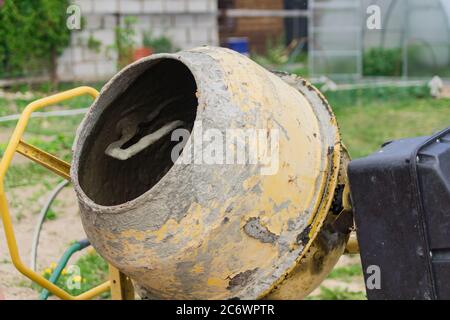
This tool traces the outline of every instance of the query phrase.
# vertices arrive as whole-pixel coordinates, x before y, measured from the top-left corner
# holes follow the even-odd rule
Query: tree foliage
[[[0,74],[15,75],[27,75],[45,70],[50,74],[53,80],[56,80],[57,58],[69,44],[70,38],[70,31],[66,25],[67,16],[66,11],[69,4],[69,0],[5,0],[3,6],[0,7]]]

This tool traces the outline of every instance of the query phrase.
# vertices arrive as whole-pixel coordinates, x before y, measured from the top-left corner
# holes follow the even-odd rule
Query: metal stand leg
[[[110,264],[109,269],[110,279],[112,300],[134,300],[135,298],[134,286],[130,278],[122,273],[116,268]]]

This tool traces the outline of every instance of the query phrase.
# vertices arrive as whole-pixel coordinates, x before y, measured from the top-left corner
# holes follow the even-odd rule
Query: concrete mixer
[[[90,94],[96,98],[78,130],[73,152],[70,179],[77,194],[82,222],[90,243],[111,266],[111,280],[81,296],[73,297],[28,269],[19,259],[2,185],[0,197],[1,211],[13,260],[20,271],[61,298],[73,299],[89,298],[111,287],[119,298],[133,298],[133,286],[141,296],[150,299],[302,299],[320,284],[347,248],[358,246],[355,241],[349,243],[355,214],[364,269],[375,264],[382,269],[383,290],[368,294],[369,298],[444,298],[447,292],[441,280],[449,269],[445,262],[425,258],[428,252],[439,251],[442,257],[450,237],[442,237],[439,246],[427,242],[428,227],[414,223],[414,219],[426,220],[423,202],[436,221],[445,221],[448,211],[450,154],[449,129],[432,138],[391,144],[385,157],[351,162],[340,137],[337,121],[324,96],[306,80],[289,74],[269,72],[248,58],[230,50],[210,46],[172,54],[151,55],[128,66],[106,84],[99,95],[91,88],[81,88],[36,102],[27,108],[14,134],[0,166],[3,178],[13,152],[18,151],[68,179],[69,165],[21,141],[30,113],[42,107],[80,94]],[[427,266],[428,281],[420,282],[427,290],[389,290],[392,274],[410,284],[418,278],[407,279],[391,271],[397,259],[384,251],[371,228],[378,231],[389,224],[401,224],[406,234],[411,228],[424,236],[415,240],[423,255],[415,264]],[[416,173],[427,172],[428,182],[440,195],[427,198],[407,189],[420,179],[413,179],[396,190],[395,169],[399,169],[398,179],[404,179],[418,162],[411,154],[421,152],[422,148],[427,148],[426,156],[429,166],[414,167]],[[405,223],[412,201],[397,203],[395,195],[417,200],[417,213],[409,225]],[[399,240],[391,231],[383,236],[394,243]],[[394,166],[392,160],[405,157],[410,161]],[[382,206],[388,207],[397,214],[388,218]],[[380,164],[380,159],[385,167],[376,172],[373,163]],[[391,182],[390,188],[383,188],[378,181]],[[397,245],[401,247],[408,240],[405,236]],[[415,251],[403,254],[411,258]]]

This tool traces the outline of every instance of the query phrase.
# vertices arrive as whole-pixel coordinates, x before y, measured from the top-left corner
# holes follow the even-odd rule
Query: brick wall
[[[84,22],[82,30],[72,32],[71,46],[60,57],[58,74],[61,80],[101,80],[108,79],[117,72],[116,66],[117,55],[111,48],[115,41],[115,28],[118,24],[122,23],[126,16],[134,16],[138,18],[136,39],[137,44],[142,44],[142,36],[144,32],[150,32],[155,36],[165,35],[171,39],[177,48],[185,49],[203,45],[218,45],[217,0],[75,0],[74,3],[80,6]],[[88,42],[90,38],[102,42],[98,52],[88,48]]]
[[[221,19],[220,37],[220,41],[224,46],[228,37],[248,37],[249,39],[251,51],[254,52],[262,53],[266,51],[266,47],[269,41],[274,41],[283,36],[284,28],[284,18],[257,17],[259,18],[235,18]],[[236,9],[255,9],[278,10],[284,9],[284,0],[230,0],[228,2],[229,8]]]

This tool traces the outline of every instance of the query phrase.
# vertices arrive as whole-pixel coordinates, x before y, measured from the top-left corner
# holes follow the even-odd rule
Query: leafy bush
[[[264,66],[278,66],[283,65],[287,63],[289,58],[287,53],[286,48],[283,42],[284,37],[280,37],[275,40],[269,38],[266,45],[266,51],[265,55],[256,55],[252,57],[258,63]]]
[[[135,26],[138,21],[137,17],[129,16],[124,19],[124,25],[115,28],[115,43],[110,48],[116,51],[118,56],[118,68],[120,69],[124,67],[133,61],[133,53],[137,46],[136,39],[135,41],[136,33]]]
[[[39,71],[46,70],[51,76],[53,81],[57,82],[57,58],[69,44],[70,36],[70,31],[66,25],[67,16],[66,11],[69,4],[69,0],[34,0],[22,1],[6,0],[0,10],[0,74],[5,74],[14,76],[33,73]]]
[[[146,32],[143,36],[143,45],[148,48],[152,49],[154,53],[170,53],[178,50],[174,47],[174,46],[171,39],[166,36],[164,36],[154,37],[151,32]]]
[[[450,48],[449,46],[441,45],[431,45],[424,43],[410,43],[407,48],[408,60],[408,76],[419,77],[431,77],[435,75],[445,78],[450,77],[450,69],[447,59],[441,59],[440,57],[448,56]]]
[[[400,76],[402,73],[402,53],[401,49],[397,48],[391,49],[377,48],[373,48],[364,53],[363,75],[368,76]]]

